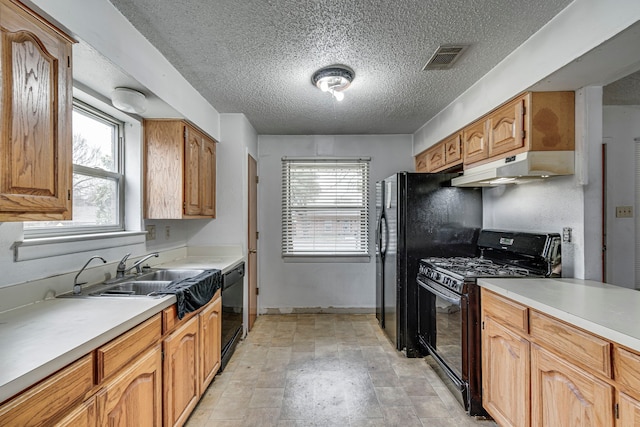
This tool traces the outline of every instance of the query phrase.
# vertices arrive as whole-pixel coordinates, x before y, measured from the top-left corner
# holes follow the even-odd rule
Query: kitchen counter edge
[[[161,298],[145,300],[140,309],[126,310],[127,314],[117,321],[97,319],[91,321],[102,326],[100,330],[84,338],[82,342],[70,344],[68,348],[58,348],[55,355],[42,357],[35,363],[29,363],[29,354],[22,356],[15,350],[21,346],[30,348],[24,341],[42,340],[42,335],[53,334],[57,343],[63,342],[64,338],[58,330],[42,331],[38,337],[22,336],[19,340],[14,340],[10,350],[5,347],[5,351],[12,351],[11,360],[19,360],[22,366],[13,368],[14,373],[6,374],[13,369],[0,352],[0,360],[4,374],[0,376],[0,405],[8,400],[85,355],[103,345],[175,303],[175,296],[166,296]],[[123,313],[117,307],[126,302],[115,298],[92,298],[90,299],[52,299],[0,314],[0,336],[2,336],[2,324],[12,325],[11,318],[34,317],[44,324],[55,326],[57,322],[47,322],[47,315],[61,316],[56,312],[62,305],[66,311],[72,305],[76,309],[65,312],[71,322],[74,316],[82,317],[94,313],[90,306],[97,304],[114,306],[114,313]],[[218,269],[225,273],[231,270],[240,263],[246,261],[244,256],[234,256],[216,257],[215,261],[207,262],[207,256],[190,256],[185,258],[154,266],[158,268],[195,268]],[[43,351],[48,350],[45,339],[41,346]]]
[[[594,281],[569,278],[556,278],[534,279],[487,278],[477,280],[480,286],[496,293],[597,335],[603,338],[640,352],[640,329],[636,327],[640,322],[640,293],[636,290]]]

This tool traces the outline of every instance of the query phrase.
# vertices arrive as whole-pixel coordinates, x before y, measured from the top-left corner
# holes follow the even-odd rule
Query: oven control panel
[[[419,266],[419,274],[439,284],[443,285],[452,290],[458,293],[462,293],[464,281],[462,277],[459,278],[454,276],[452,273],[444,271],[436,267],[421,263]]]

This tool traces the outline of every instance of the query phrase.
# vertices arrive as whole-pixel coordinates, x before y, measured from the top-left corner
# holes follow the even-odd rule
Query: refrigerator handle
[[[382,220],[381,223],[384,222],[384,239],[382,239],[382,231],[381,234],[381,244],[380,246],[381,256],[383,259],[386,255],[386,253],[388,248],[389,232],[387,220],[385,215],[383,214],[381,217]],[[382,240],[384,240],[384,248],[382,245]]]

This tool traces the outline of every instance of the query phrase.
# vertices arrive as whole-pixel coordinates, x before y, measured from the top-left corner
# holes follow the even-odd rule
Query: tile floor
[[[225,370],[216,377],[187,422],[187,427],[214,426],[404,426],[473,426],[496,427],[495,423],[467,417],[449,391],[423,359],[408,359],[395,350],[378,326],[374,315],[299,314],[295,315],[264,315],[259,317],[247,338],[240,343]]]

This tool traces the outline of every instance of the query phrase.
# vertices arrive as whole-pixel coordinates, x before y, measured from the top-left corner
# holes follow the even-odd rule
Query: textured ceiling
[[[402,0],[394,1],[372,0],[110,0],[123,14],[220,113],[244,113],[259,134],[371,134],[412,133],[445,107],[565,7],[571,0]],[[318,68],[334,64],[346,64],[355,71],[356,78],[340,103],[311,85],[311,76]],[[472,45],[452,69],[441,71],[420,71],[439,44],[468,43]]]
[[[639,71],[603,87],[603,105],[640,105],[640,71]]]

